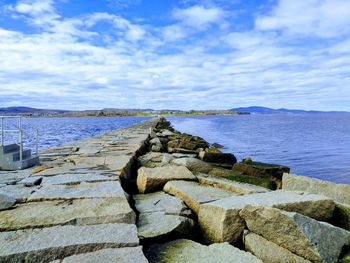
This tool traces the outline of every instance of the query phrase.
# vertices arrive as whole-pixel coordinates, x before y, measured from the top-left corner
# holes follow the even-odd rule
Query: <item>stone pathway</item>
[[[59,147],[46,150],[42,154],[42,166],[22,171],[7,172],[0,171],[0,186],[0,219],[0,262],[49,262],[55,260],[63,262],[91,262],[96,258],[100,262],[147,262],[139,245],[136,223],[136,214],[130,206],[128,200],[129,196],[122,187],[121,182],[132,175],[131,169],[139,153],[146,147],[149,131],[156,125],[158,120],[151,120],[128,128],[115,131],[99,136]]]

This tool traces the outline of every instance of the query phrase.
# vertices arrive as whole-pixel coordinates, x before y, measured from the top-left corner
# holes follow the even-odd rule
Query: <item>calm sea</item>
[[[257,114],[251,115],[211,116],[187,117],[173,117],[169,118],[175,128],[181,131],[200,136],[212,143],[216,142],[226,146],[224,150],[235,154],[238,160],[250,155],[255,161],[269,162],[291,166],[291,172],[298,174],[341,183],[350,183],[350,114]]]
[[[207,116],[189,117],[168,117],[174,127],[180,131],[200,136],[212,143],[216,142],[225,146],[224,151],[233,152],[239,160],[250,155],[255,161],[270,162],[290,166],[293,173],[338,182],[350,184],[350,114],[281,114],[263,115],[257,114],[255,115]],[[29,134],[33,135],[35,129],[39,129],[40,137],[40,149],[86,138],[119,128],[125,127],[150,118],[144,117],[96,117],[70,118],[35,118],[23,119],[23,127]],[[26,145],[34,148],[33,136],[27,137],[25,139]]]

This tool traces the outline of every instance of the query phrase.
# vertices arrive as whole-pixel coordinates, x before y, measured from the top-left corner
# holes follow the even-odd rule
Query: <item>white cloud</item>
[[[260,16],[256,21],[256,28],[260,30],[281,30],[289,34],[295,34],[307,36],[330,37],[335,37],[350,33],[350,1],[346,0],[304,0],[300,1],[290,0],[280,0],[277,5],[268,16]]]
[[[348,43],[345,38],[340,41],[324,42],[322,47],[305,42],[301,45],[285,39],[272,32],[251,29],[247,31],[211,30],[200,32],[201,37],[195,37],[191,35],[193,23],[183,19],[176,23],[159,26],[129,20],[124,17],[109,13],[94,13],[69,18],[63,17],[52,20],[49,27],[39,26],[40,30],[35,33],[28,33],[0,28],[0,100],[1,106],[25,105],[48,108],[98,108],[111,107],[170,108],[198,109],[209,108],[229,108],[240,105],[259,104],[276,107],[335,109],[346,109],[350,103],[344,103],[349,96],[349,88],[350,57],[346,51]],[[208,29],[211,23],[222,23],[222,16],[211,15],[202,19],[197,26]],[[95,26],[103,21],[103,28]]]
[[[220,22],[223,18],[225,16],[225,12],[224,11],[217,7],[213,7],[207,8],[203,6],[197,5],[184,9],[178,9],[178,8],[173,11],[173,18],[174,18],[181,21],[186,25],[197,28],[198,29],[206,29],[210,24],[214,24]]]
[[[40,25],[46,25],[61,17],[56,13],[54,6],[54,0],[22,0],[17,2],[17,4],[13,5],[8,5],[7,8],[8,10],[16,13],[19,15],[27,16],[33,24]]]

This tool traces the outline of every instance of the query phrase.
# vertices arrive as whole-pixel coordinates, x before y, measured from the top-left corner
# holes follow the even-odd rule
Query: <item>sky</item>
[[[236,107],[259,105],[275,108],[285,108],[315,110],[350,110],[350,0],[340,0],[163,0],[0,0],[0,107],[25,106],[40,108],[81,110],[86,109],[116,108],[191,109],[228,109]]]

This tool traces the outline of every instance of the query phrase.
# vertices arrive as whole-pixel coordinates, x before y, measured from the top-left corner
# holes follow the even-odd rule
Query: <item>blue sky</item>
[[[88,0],[26,0],[12,1],[0,0],[0,107],[15,106],[30,106],[40,108],[75,109],[122,108],[183,109],[225,109],[242,106],[261,105],[276,108],[282,107],[321,110],[350,110],[350,0],[254,0],[250,1],[236,0]]]

